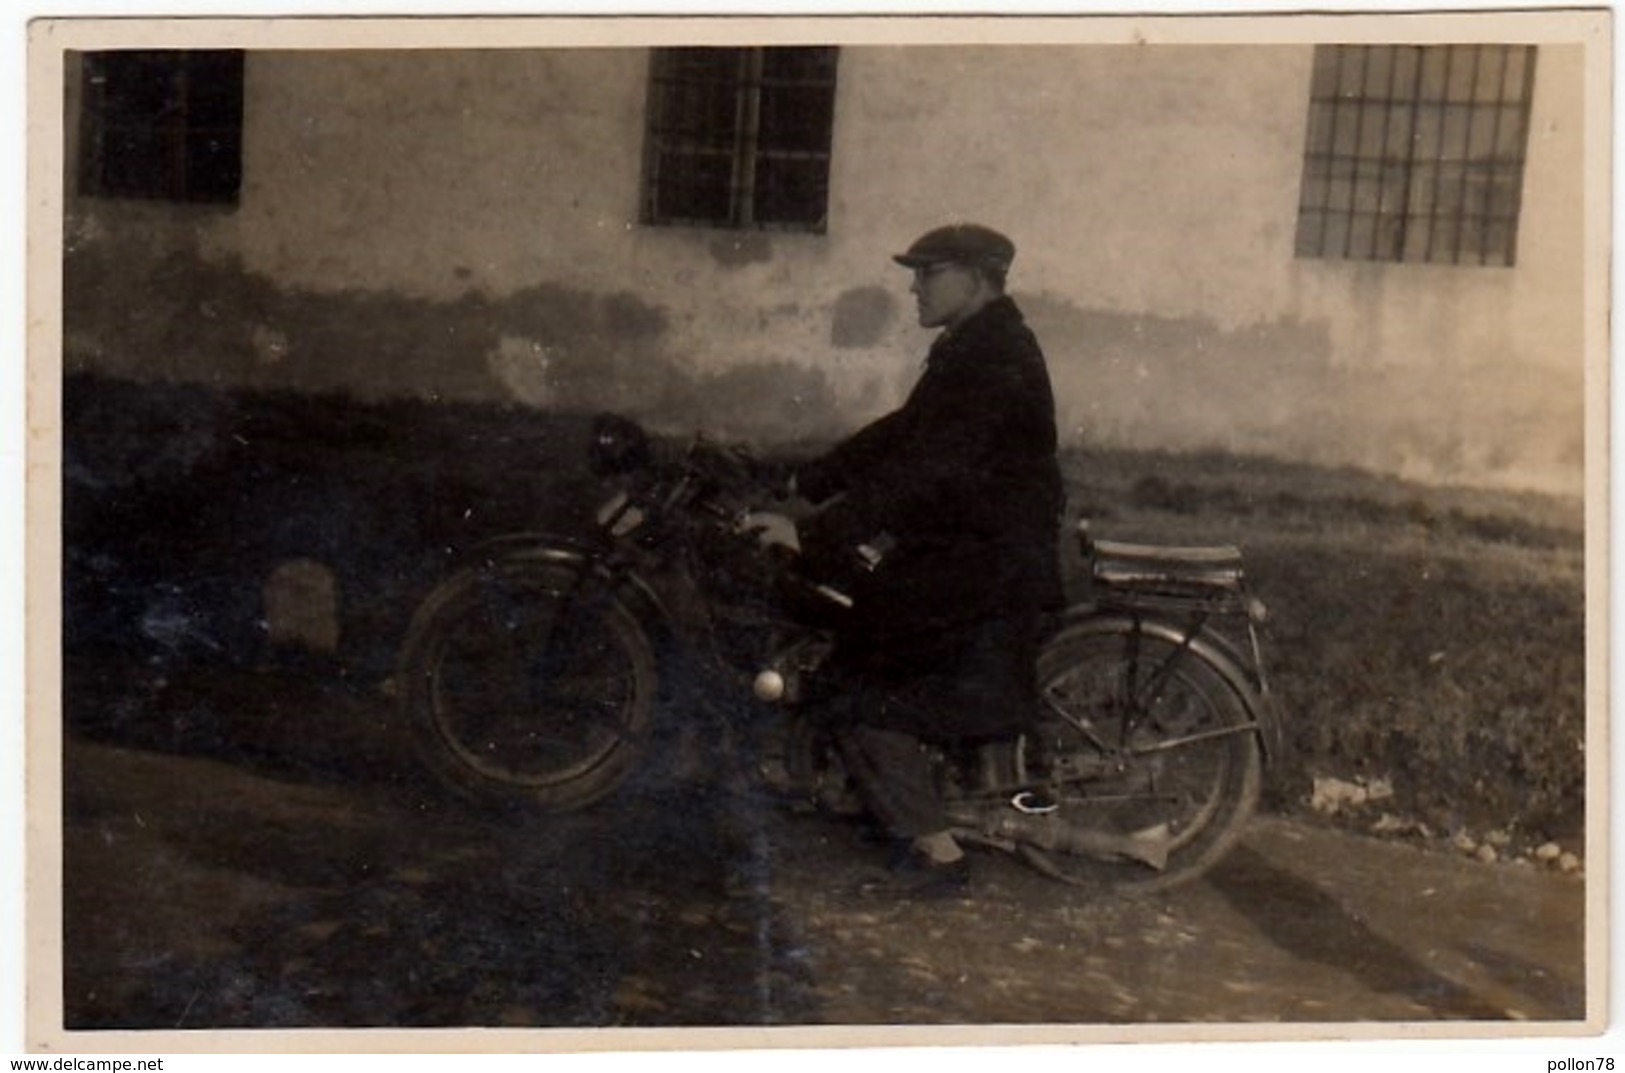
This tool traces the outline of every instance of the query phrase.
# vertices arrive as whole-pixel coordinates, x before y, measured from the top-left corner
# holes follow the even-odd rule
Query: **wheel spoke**
[[[1041,716],[1039,753],[1048,760],[1049,786],[1062,805],[1058,817],[1076,829],[1119,838],[1153,831],[1169,855],[1165,871],[1121,858],[1114,863],[1051,851],[1030,851],[1042,868],[1072,882],[1167,885],[1200,873],[1224,852],[1255,805],[1258,792],[1256,725],[1221,675],[1188,647],[1132,627],[1081,633],[1075,640],[1047,648],[1039,667],[1045,709]]]
[[[502,799],[525,793],[544,803],[573,801],[618,778],[642,744],[654,700],[653,659],[641,630],[613,599],[583,599],[577,571],[556,569],[453,578],[429,626],[409,649],[421,669],[411,673],[415,688],[411,700],[429,759],[457,785]]]

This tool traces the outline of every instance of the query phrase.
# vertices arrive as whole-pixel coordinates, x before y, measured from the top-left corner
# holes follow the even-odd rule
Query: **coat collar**
[[[1012,326],[1024,323],[1021,312],[1009,295],[1000,295],[955,328],[943,331],[932,344],[928,360],[933,360],[976,345],[980,339],[1002,335]]]

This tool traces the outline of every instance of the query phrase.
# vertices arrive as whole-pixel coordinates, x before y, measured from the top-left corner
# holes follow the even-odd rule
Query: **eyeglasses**
[[[914,268],[914,277],[916,282],[922,284],[934,277],[948,270],[959,266],[952,262],[944,262],[935,264]]]

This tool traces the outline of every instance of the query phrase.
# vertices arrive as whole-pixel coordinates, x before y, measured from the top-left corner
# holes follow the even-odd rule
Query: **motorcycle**
[[[588,807],[625,785],[656,750],[664,715],[700,711],[708,695],[738,696],[750,717],[777,728],[778,749],[759,766],[769,783],[799,803],[852,812],[854,799],[816,702],[820,672],[851,602],[840,570],[812,571],[789,539],[764,540],[781,502],[765,467],[747,451],[700,436],[664,457],[640,425],[612,414],[594,420],[588,461],[613,492],[581,538],[537,532],[502,536],[474,550],[426,596],[413,617],[394,682],[421,759],[449,788],[476,802],[560,812]],[[932,746],[934,768],[958,838],[1014,854],[1051,877],[1075,885],[1150,890],[1187,882],[1213,866],[1239,839],[1260,798],[1264,767],[1280,738],[1279,719],[1260,650],[1265,607],[1248,589],[1241,551],[1232,546],[1179,547],[1097,540],[1085,520],[1076,531],[1088,594],[1052,618],[1037,661],[1042,705],[1029,732],[1004,741]],[[853,548],[851,571],[884,569],[884,547]]]

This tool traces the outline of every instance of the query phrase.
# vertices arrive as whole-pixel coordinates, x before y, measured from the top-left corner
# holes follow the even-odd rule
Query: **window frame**
[[[827,232],[839,51],[835,46],[755,46],[704,48],[654,48],[650,53],[639,220],[647,226],[689,226],[739,230],[784,231],[820,234]],[[800,191],[803,201],[816,203],[816,211],[805,211],[807,206],[767,207],[774,192],[770,173],[775,167],[794,172],[813,175],[810,194]],[[799,104],[816,112],[819,123],[768,128],[773,102],[781,103],[803,90]],[[725,122],[712,115],[708,126],[703,107],[684,97],[698,86],[731,99],[731,114]],[[793,77],[769,71],[769,53],[801,53],[815,73]],[[725,77],[697,77],[681,68],[702,52],[711,60],[733,62],[733,71]],[[679,172],[684,164],[693,167],[712,157],[711,174],[698,181]],[[719,203],[709,211],[697,211],[695,202],[705,196]],[[777,143],[810,134],[810,144],[789,145]],[[725,157],[726,189],[717,164]]]
[[[1504,267],[1515,266],[1538,50],[1534,45],[1500,43],[1428,45],[1317,45],[1315,50],[1294,251],[1299,258]]]
[[[243,118],[247,54],[241,50],[173,49],[130,49],[81,52],[77,194],[88,197],[234,206],[239,202],[243,175]]]

